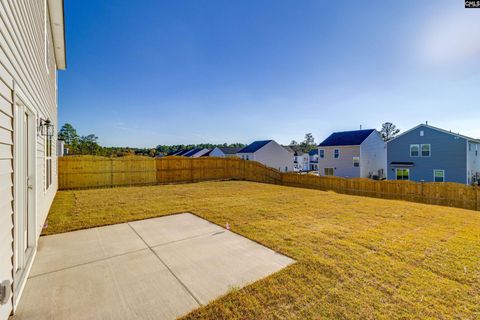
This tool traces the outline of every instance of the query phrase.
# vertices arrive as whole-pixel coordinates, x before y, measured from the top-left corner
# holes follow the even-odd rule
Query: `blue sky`
[[[274,139],[281,143],[302,140],[305,133],[311,132],[319,143],[331,132],[360,128],[379,128],[382,122],[392,121],[403,131],[428,119],[430,124],[480,138],[480,10],[464,9],[462,1],[355,1],[209,0],[173,1],[145,0],[134,2],[127,0],[107,0],[85,1],[65,0],[68,70],[59,73],[59,124],[71,122],[81,135],[96,133],[102,145],[152,147],[161,144],[172,144],[240,142],[247,143],[257,139]]]

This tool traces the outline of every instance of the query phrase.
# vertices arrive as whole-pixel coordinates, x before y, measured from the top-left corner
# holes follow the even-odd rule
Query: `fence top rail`
[[[67,189],[124,185],[130,182],[137,184],[168,183],[209,180],[215,179],[220,180],[236,179],[298,187],[334,190],[341,193],[348,193],[392,199],[413,200],[419,202],[438,204],[444,204],[471,209],[480,210],[480,187],[448,182],[421,182],[388,180],[380,181],[362,178],[347,178],[328,176],[320,176],[309,174],[285,173],[255,161],[245,160],[235,157],[210,157],[190,158],[178,156],[170,156],[159,158],[140,156],[114,157],[90,156],[68,156],[59,158],[59,189]]]

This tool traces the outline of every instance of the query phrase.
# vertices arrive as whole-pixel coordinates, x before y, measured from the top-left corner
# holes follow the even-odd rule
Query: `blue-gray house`
[[[455,182],[465,184],[470,184],[480,180],[480,140],[455,133],[425,124],[420,124],[387,142],[387,178],[390,180],[406,180],[432,182]]]

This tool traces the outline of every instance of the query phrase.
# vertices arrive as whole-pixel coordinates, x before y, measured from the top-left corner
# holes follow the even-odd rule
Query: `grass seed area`
[[[317,318],[340,319],[480,319],[480,213],[467,210],[397,201],[344,195],[328,192],[248,182],[230,181],[172,185],[117,188],[58,192],[48,217],[48,225],[43,234],[51,234],[189,211],[222,226],[229,222],[231,230],[298,260],[294,265],[244,288],[234,290],[217,300],[190,313],[184,319],[302,319]]]

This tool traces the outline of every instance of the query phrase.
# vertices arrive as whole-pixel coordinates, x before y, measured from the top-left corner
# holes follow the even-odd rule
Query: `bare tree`
[[[387,122],[382,124],[382,127],[380,131],[382,138],[384,141],[388,141],[394,138],[400,131],[400,129],[397,129],[395,125],[394,124],[390,122]]]

